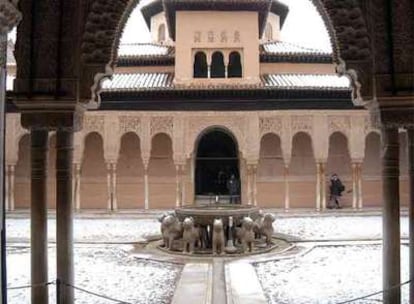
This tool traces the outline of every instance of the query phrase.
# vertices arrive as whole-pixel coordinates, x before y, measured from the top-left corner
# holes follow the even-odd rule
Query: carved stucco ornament
[[[7,46],[7,33],[11,31],[20,21],[22,17],[21,14],[17,8],[17,1],[0,0],[0,67],[4,67],[6,64],[6,55],[5,57]]]

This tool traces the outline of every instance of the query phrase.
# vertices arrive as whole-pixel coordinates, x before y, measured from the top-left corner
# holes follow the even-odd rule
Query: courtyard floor
[[[291,250],[282,254],[270,253],[242,258],[209,258],[197,259],[140,251],[137,245],[159,234],[159,225],[156,212],[141,216],[130,216],[126,214],[104,215],[78,215],[74,223],[75,253],[75,286],[118,301],[96,297],[81,290],[75,290],[76,303],[89,304],[122,303],[196,303],[197,296],[206,299],[205,303],[226,304],[237,303],[339,303],[381,290],[382,284],[381,266],[382,254],[381,238],[382,234],[382,220],[378,213],[363,213],[329,212],[310,216],[303,213],[276,213],[275,230],[279,236],[289,239],[292,245]],[[6,221],[7,243],[8,298],[11,304],[30,303],[30,288],[17,289],[12,288],[30,284],[30,250],[29,246],[30,224],[27,214],[9,214]],[[402,282],[408,280],[408,221],[406,216],[401,217],[402,248],[401,253]],[[55,221],[52,215],[48,222],[49,252],[49,280],[53,281],[55,277]],[[381,294],[368,298],[351,303],[371,303],[380,301]],[[199,279],[200,284],[182,289],[188,278]],[[403,303],[408,303],[408,285],[402,287]],[[50,303],[55,303],[55,285],[50,285]],[[186,291],[194,298],[187,298]]]

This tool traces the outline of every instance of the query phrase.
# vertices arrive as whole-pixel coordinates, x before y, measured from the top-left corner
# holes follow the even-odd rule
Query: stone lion
[[[213,223],[213,227],[212,232],[213,232],[212,241],[212,253],[215,254],[224,254],[225,240],[224,234],[223,223],[221,219],[215,219]]]
[[[258,216],[255,220],[253,229],[255,234],[255,238],[256,238],[260,239],[262,235],[261,234],[261,229],[263,222],[264,217],[263,210],[259,210]]]
[[[253,248],[253,244],[255,239],[254,225],[255,225],[254,221],[249,217],[244,217],[242,221],[242,223],[241,227],[237,227],[236,230],[236,240],[240,243],[242,244],[242,249],[244,253],[246,251],[247,247],[249,248],[249,252],[252,252]]]
[[[262,235],[263,234],[266,238],[266,242],[267,246],[270,246],[271,245],[271,241],[274,230],[273,225],[274,220],[275,222],[275,218],[273,214],[269,213],[268,213],[264,216],[262,225],[260,230]]]
[[[194,252],[194,248],[197,242],[200,247],[201,247],[201,237],[199,228],[195,227],[194,226],[194,221],[192,217],[189,217],[185,218],[182,224],[183,230],[183,253],[187,252],[191,254]]]
[[[170,214],[168,215],[167,215],[162,218],[161,227],[161,231],[164,244],[164,247],[170,249],[168,250],[173,250],[173,242],[175,239],[179,239],[182,235],[182,225],[181,223],[175,215]]]

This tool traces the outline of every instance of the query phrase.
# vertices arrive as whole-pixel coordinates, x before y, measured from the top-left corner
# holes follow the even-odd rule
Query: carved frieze
[[[136,117],[120,115],[119,118],[120,131],[122,135],[123,134],[129,132],[134,132],[138,134],[142,133],[141,132],[141,121],[140,117]]]
[[[351,127],[350,117],[348,116],[333,115],[328,117],[328,129],[330,134],[334,133],[335,132],[341,132],[347,135]]]
[[[171,136],[172,138],[173,130],[173,125],[174,125],[173,121],[173,117],[169,116],[160,116],[156,117],[152,117],[151,119],[150,130],[151,137],[152,136],[158,133],[165,133]]]
[[[102,115],[97,116],[93,115],[86,115],[84,118],[84,127],[85,131],[96,131],[102,133],[104,132],[104,116]]]
[[[291,128],[293,132],[298,132],[303,131],[308,132],[312,132],[313,128],[313,119],[312,115],[293,115],[291,119]]]
[[[280,135],[282,131],[282,121],[281,117],[261,117],[259,121],[260,134],[261,136],[267,133],[274,133]]]

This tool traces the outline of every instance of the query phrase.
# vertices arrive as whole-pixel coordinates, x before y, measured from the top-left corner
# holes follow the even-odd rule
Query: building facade
[[[75,134],[73,197],[75,209],[121,210],[126,209],[160,209],[195,203],[226,202],[230,199],[226,183],[232,174],[240,181],[240,203],[280,209],[301,208],[325,209],[329,198],[329,176],[337,172],[347,188],[342,199],[344,206],[356,209],[381,206],[380,133],[370,127],[369,112],[352,104],[349,83],[346,78],[336,76],[331,54],[290,44],[280,40],[280,30],[288,13],[288,7],[276,1],[242,1],[232,4],[196,1],[170,2],[164,7],[160,1],[154,1],[141,9],[150,31],[153,43],[121,45],[114,77],[103,84],[100,110],[86,112],[82,131]],[[30,141],[28,132],[21,127],[19,113],[7,113],[6,148],[6,195],[8,210],[30,208]],[[408,203],[408,176],[406,132],[400,131],[401,202]],[[55,208],[55,155],[54,151],[55,139],[53,133],[49,139],[49,208]],[[8,69],[13,75],[13,61]]]

